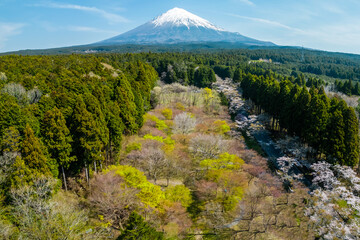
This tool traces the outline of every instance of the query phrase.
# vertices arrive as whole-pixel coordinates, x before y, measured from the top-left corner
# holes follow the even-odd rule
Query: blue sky
[[[238,0],[224,0],[220,1],[202,0],[186,0],[180,1],[168,0],[48,0],[0,0],[0,52],[15,50],[47,48],[77,45],[96,42],[122,33],[146,22],[174,7],[180,7],[208,20],[221,28],[261,40],[271,41],[280,45],[293,45],[324,50],[354,53],[360,54],[360,0],[354,0]]]

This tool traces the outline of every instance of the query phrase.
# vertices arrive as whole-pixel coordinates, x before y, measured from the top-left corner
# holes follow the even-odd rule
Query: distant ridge
[[[146,23],[134,29],[114,37],[94,44],[95,45],[110,45],[133,44],[149,44],[174,44],[181,43],[222,42],[235,43],[250,46],[276,46],[274,43],[262,41],[247,37],[237,33],[226,31],[216,26],[208,21],[181,8],[174,8]]]

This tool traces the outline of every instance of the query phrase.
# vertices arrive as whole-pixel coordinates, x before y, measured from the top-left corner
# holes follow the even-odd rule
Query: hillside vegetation
[[[244,51],[240,52],[206,53],[198,54],[158,53],[45,56],[0,56],[0,236],[5,239],[314,239],[357,239],[360,223],[358,215],[360,181],[354,170],[358,169],[359,147],[358,120],[354,109],[344,95],[326,92],[330,83],[312,75],[303,74],[290,66],[291,53],[278,56],[280,64],[247,62],[261,54],[275,54],[270,50]],[[324,60],[321,54],[314,58]],[[353,62],[358,58],[349,56]]]

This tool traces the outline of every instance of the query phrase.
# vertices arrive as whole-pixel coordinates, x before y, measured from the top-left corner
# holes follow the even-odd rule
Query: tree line
[[[286,80],[279,81],[274,78],[247,74],[240,83],[243,90],[244,98],[252,100],[255,104],[273,116],[272,128],[276,128],[277,124],[282,130],[286,129],[288,133],[299,136],[303,141],[315,149],[318,156],[325,155],[327,161],[344,165],[353,166],[357,165],[359,156],[359,152],[358,121],[353,108],[349,107],[344,101],[336,98],[329,99],[326,95],[322,86],[319,90],[312,86],[309,91],[305,86],[301,87]]]

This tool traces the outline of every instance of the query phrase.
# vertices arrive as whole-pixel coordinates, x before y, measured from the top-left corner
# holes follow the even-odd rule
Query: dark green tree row
[[[338,91],[350,96],[352,95],[356,95],[359,96],[360,94],[360,89],[359,82],[356,82],[355,84],[350,80],[346,81],[342,81],[336,80],[334,86],[336,91]]]
[[[169,84],[177,82],[186,85],[193,85],[201,88],[206,87],[211,87],[211,83],[215,82],[215,74],[213,70],[203,56],[188,54],[162,53],[163,54],[145,53],[140,54],[125,54],[123,55],[119,54],[115,54],[103,55],[106,57],[116,61],[116,62],[137,61],[139,60],[149,62],[155,69],[163,82]]]
[[[313,87],[309,90],[304,86],[302,87],[287,80],[288,79],[279,81],[273,78],[249,74],[241,81],[241,86],[243,90],[244,97],[251,100],[258,106],[273,116],[273,129],[276,121],[279,125],[280,129],[286,129],[288,133],[296,135],[315,149],[318,156],[325,155],[327,160],[332,163],[338,163],[343,165],[354,166],[358,163],[359,153],[358,122],[353,108],[347,106],[346,102],[335,98],[329,99],[326,95],[322,86],[319,90]]]
[[[95,170],[111,160],[114,153],[120,147],[122,135],[134,133],[143,125],[143,115],[150,107],[150,92],[158,78],[156,71],[150,66],[139,61],[119,63],[112,59],[95,56],[71,55],[67,56],[5,56],[0,58],[0,71],[3,77],[0,81],[0,133],[2,157],[11,157],[6,179],[0,188],[5,192],[9,187],[29,183],[37,177],[42,175],[58,177],[65,180],[65,174],[76,174],[86,168],[86,175],[89,176],[89,169]]]

